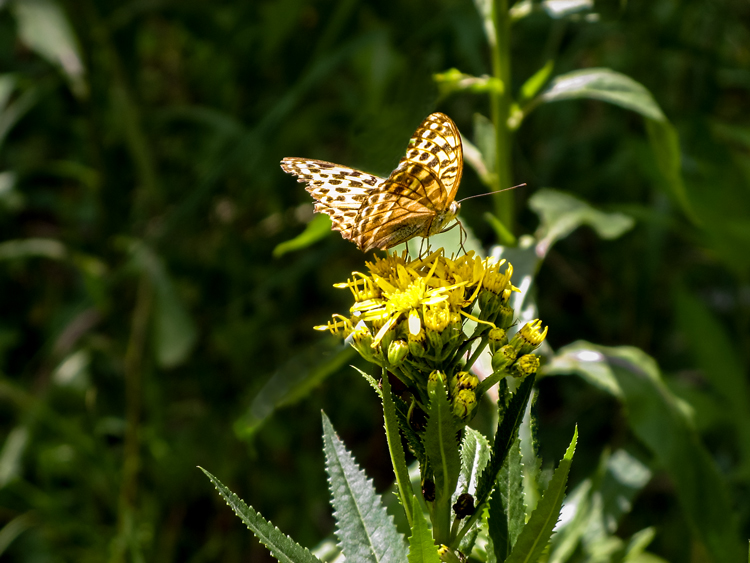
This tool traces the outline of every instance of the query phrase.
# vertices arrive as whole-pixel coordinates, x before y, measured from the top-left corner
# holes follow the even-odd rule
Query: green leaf
[[[185,361],[197,339],[198,333],[196,325],[179,297],[162,259],[143,242],[136,241],[131,244],[131,251],[136,265],[150,278],[155,290],[155,296],[152,337],[157,360],[160,366],[166,368],[175,367]]]
[[[677,323],[680,331],[686,337],[688,351],[713,388],[720,394],[737,430],[746,472],[750,470],[750,386],[747,381],[741,357],[726,329],[703,303],[684,288],[680,288],[676,293]]]
[[[624,450],[618,450],[611,454],[607,451],[604,452],[595,475],[581,483],[566,499],[563,511],[574,511],[573,517],[560,523],[553,538],[549,563],[563,563],[568,560],[580,542],[583,541],[585,553],[591,554],[598,549],[597,545],[608,541],[612,538],[623,515],[630,512],[634,498],[650,480],[652,473],[646,465],[631,454]]]
[[[4,553],[10,544],[25,531],[30,528],[35,524],[34,516],[33,512],[27,512],[15,517],[4,525],[0,530],[0,556]]]
[[[642,85],[624,74],[605,68],[591,68],[575,71],[557,76],[549,87],[541,94],[541,101],[546,102],[588,98],[603,101],[638,112],[648,119],[662,121],[666,119],[662,111],[648,90]]]
[[[546,547],[557,523],[565,493],[568,476],[577,441],[578,434],[576,426],[573,438],[563,458],[557,468],[542,498],[518,537],[517,541],[505,563],[531,563],[537,561]]]
[[[604,239],[615,239],[623,234],[633,227],[635,221],[630,217],[621,213],[608,213],[597,210],[586,202],[569,194],[551,189],[541,189],[530,198],[529,205],[533,211],[537,213],[540,219],[540,224],[537,234],[537,254],[543,257],[556,242],[566,237],[580,226],[587,225],[594,229],[598,236]]]
[[[477,488],[476,505],[478,509],[487,499],[494,485],[498,474],[518,434],[518,429],[535,380],[534,376],[528,376],[520,385],[511,399],[500,423],[497,430],[488,467],[482,474]]]
[[[277,560],[283,563],[320,563],[320,560],[311,554],[308,549],[301,546],[295,542],[288,536],[284,534],[233,493],[214,476],[204,469],[200,468],[208,477],[233,511],[268,549]]]
[[[76,37],[67,17],[59,4],[53,0],[17,0],[11,4],[17,21],[19,37],[29,48],[62,70],[70,83],[71,89],[77,96],[82,97],[87,95],[88,89],[85,79],[85,71],[80,50]]]
[[[435,389],[430,392],[430,400],[427,424],[424,435],[425,450],[432,469],[435,483],[435,497],[433,515],[433,529],[435,540],[442,544],[449,544],[449,539],[452,495],[456,488],[460,468],[459,447],[456,435],[457,431],[454,422],[446,391],[442,381],[438,381]]]
[[[522,100],[527,100],[533,98],[547,81],[554,68],[554,61],[550,59],[535,73],[523,84],[520,90],[520,96]]]
[[[274,258],[278,258],[290,252],[306,248],[329,235],[332,231],[330,218],[327,214],[321,213],[317,213],[307,225],[304,231],[294,238],[279,244],[274,248],[273,253]]]
[[[649,141],[656,160],[656,165],[667,193],[679,204],[683,212],[690,220],[697,224],[701,222],[692,207],[682,178],[681,167],[681,152],[679,138],[674,128],[667,119],[646,119],[646,127]]]
[[[528,516],[536,507],[543,490],[541,481],[542,473],[542,460],[539,454],[539,447],[537,435],[538,422],[532,408],[533,404],[538,396],[536,392],[532,391],[531,397],[526,406],[522,421],[519,427],[519,434],[524,486],[524,502]]]
[[[608,381],[616,383],[618,391],[612,394],[622,400],[628,410],[628,422],[636,436],[648,447],[673,481],[677,496],[683,506],[684,514],[697,539],[703,542],[715,563],[727,563],[739,560],[741,548],[737,541],[739,535],[733,515],[729,495],[722,477],[710,456],[701,442],[679,401],[669,390],[662,380],[658,368],[653,359],[640,350],[629,347],[610,348],[580,341],[563,348],[544,369],[545,374],[576,373],[590,381],[597,381],[606,370]]]
[[[11,74],[0,75],[0,148],[1,148],[9,132],[13,127],[33,106],[36,102],[38,97],[36,88],[30,88],[26,90],[13,101],[10,103],[11,95],[16,87],[16,77]]]
[[[557,19],[564,18],[579,13],[579,12],[593,9],[594,4],[594,0],[543,0],[541,4],[546,13],[552,18]]]
[[[479,432],[470,427],[466,427],[460,450],[461,467],[456,492],[456,496],[464,493],[475,494],[479,477],[485,468],[490,458],[490,447],[487,438]]]
[[[407,549],[403,537],[398,533],[391,517],[387,512],[373,486],[336,434],[327,416],[323,413],[323,436],[327,470],[337,525],[336,532],[343,553],[348,561],[383,563],[402,563],[407,557]]]
[[[355,350],[347,344],[342,344],[339,338],[332,337],[329,339],[320,341],[294,355],[273,374],[252,401],[247,411],[234,425],[235,432],[240,436],[246,438],[254,434],[273,413],[279,408],[293,404],[305,397],[317,386],[329,376],[347,364],[356,354]]]
[[[384,416],[384,423],[389,451],[396,479],[400,500],[405,512],[409,524],[413,526],[412,500],[415,495],[412,490],[401,437],[398,422],[397,416],[387,372],[384,371],[382,382],[382,396]]]
[[[509,555],[525,523],[526,514],[524,503],[522,467],[519,438],[512,444],[509,454],[498,475],[496,486],[489,501],[489,536],[492,541],[492,547],[496,561],[504,561]]]
[[[438,554],[438,547],[434,542],[427,521],[416,496],[412,495],[412,512],[414,515],[412,526],[412,534],[409,539],[409,546],[408,563],[440,563],[440,558]]]

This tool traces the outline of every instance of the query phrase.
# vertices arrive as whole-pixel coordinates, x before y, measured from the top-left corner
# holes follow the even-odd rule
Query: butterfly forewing
[[[327,213],[331,217],[334,229],[340,231],[343,237],[356,243],[364,252],[374,248],[386,249],[406,241],[418,235],[428,236],[438,231],[456,215],[452,206],[461,178],[463,163],[460,133],[451,119],[442,113],[433,113],[422,122],[410,140],[406,155],[387,179],[328,162],[301,158],[284,158],[281,164],[284,171],[297,176],[299,182],[306,183],[306,189],[315,199],[315,211]]]
[[[307,183],[306,189],[315,200],[314,211],[328,214],[331,218],[333,229],[339,231],[346,240],[351,238],[353,224],[358,212],[371,190],[386,181],[376,176],[350,168],[328,162],[303,158],[287,157],[282,160],[281,167],[285,172],[295,175],[300,183]]]
[[[410,140],[406,155],[385,182],[371,191],[355,219],[352,240],[365,250],[395,246],[417,235],[426,236],[430,234],[433,221],[444,214],[453,201],[460,182],[463,165],[461,139],[459,131],[451,119],[441,113],[434,113],[422,122]]]

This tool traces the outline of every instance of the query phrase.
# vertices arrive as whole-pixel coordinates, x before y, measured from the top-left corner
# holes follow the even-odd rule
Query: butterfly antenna
[[[526,186],[526,182],[518,185],[500,190],[495,191],[486,193],[473,195],[462,199],[457,202],[459,204],[469,199],[490,195],[507,191]]]

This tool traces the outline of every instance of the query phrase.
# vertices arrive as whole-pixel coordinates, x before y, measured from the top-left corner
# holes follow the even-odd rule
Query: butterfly
[[[387,179],[329,162],[295,157],[284,158],[281,162],[282,170],[297,177],[298,182],[307,184],[306,189],[315,200],[314,210],[330,215],[333,229],[339,231],[344,239],[352,241],[364,252],[374,249],[387,249],[407,241],[416,236],[428,237],[444,231],[449,223],[457,216],[461,205],[455,199],[463,171],[463,157],[461,136],[454,122],[445,114],[433,113],[422,122],[410,139],[406,155]]]

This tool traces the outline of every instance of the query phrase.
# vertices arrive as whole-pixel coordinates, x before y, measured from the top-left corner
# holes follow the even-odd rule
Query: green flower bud
[[[382,353],[380,347],[372,348],[373,337],[369,329],[364,323],[359,323],[349,336],[351,344],[360,354],[365,360],[382,366],[383,362]]]
[[[455,397],[453,404],[453,413],[456,418],[463,421],[468,420],[472,414],[476,410],[477,404],[476,395],[474,391],[469,389],[461,389]]]
[[[453,376],[450,381],[450,393],[453,398],[463,389],[475,390],[479,382],[477,377],[466,371],[462,371]]]
[[[497,312],[497,317],[495,323],[498,327],[505,328],[510,327],[513,323],[515,313],[512,307],[506,304],[508,303],[503,303],[498,307]]]
[[[539,357],[533,354],[527,354],[520,357],[511,370],[511,375],[515,377],[524,378],[537,372],[540,365]]]
[[[501,328],[493,328],[488,333],[490,352],[493,354],[501,347],[508,344],[508,340],[506,331]]]
[[[505,369],[515,361],[517,357],[517,351],[509,344],[498,349],[492,357],[491,363],[493,371],[497,372]]]
[[[395,367],[401,364],[408,354],[409,350],[409,345],[403,340],[393,340],[388,347],[388,360],[391,365]]]

